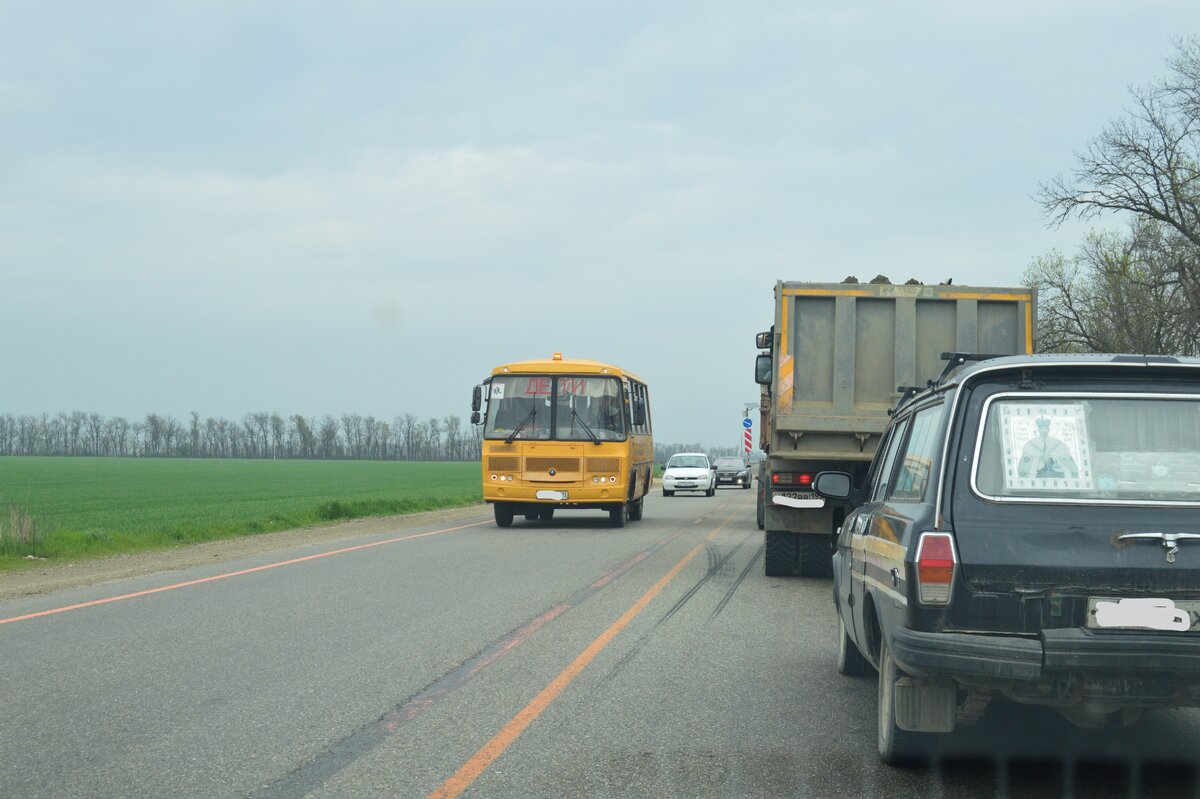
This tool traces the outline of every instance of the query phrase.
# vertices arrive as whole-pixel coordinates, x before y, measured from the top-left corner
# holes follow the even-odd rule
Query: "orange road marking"
[[[18,616],[0,619],[0,625],[47,616],[144,596],[244,575],[332,556],[399,542],[452,532],[489,523],[489,520],[432,531],[388,539],[305,556],[235,571],[107,598],[99,599]]]
[[[635,618],[648,604],[719,532],[734,517],[732,513],[682,559],[594,641],[490,740],[436,790],[428,795],[427,799],[455,799],[472,784],[575,679],[627,624]]]

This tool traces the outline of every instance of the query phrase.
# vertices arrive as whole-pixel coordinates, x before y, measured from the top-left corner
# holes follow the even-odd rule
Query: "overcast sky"
[[[1200,3],[1188,2],[1066,2],[494,3],[294,2],[46,3],[0,0],[0,355],[4,362],[0,413],[84,411],[138,418],[148,413],[240,417],[246,412],[468,415],[471,387],[502,362],[564,354],[610,361],[641,374],[651,385],[656,440],[737,445],[743,403],[755,401],[753,333],[770,327],[775,280],[837,281],[848,275],[1014,286],[1033,257],[1054,248],[1072,252],[1086,228],[1048,229],[1032,195],[1129,104],[1128,88],[1162,76],[1175,39],[1200,32]]]

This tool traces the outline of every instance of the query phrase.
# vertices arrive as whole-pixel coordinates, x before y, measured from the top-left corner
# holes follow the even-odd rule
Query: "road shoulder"
[[[0,573],[0,602],[161,572],[179,570],[207,564],[220,563],[272,551],[337,542],[386,534],[394,531],[487,516],[487,506],[480,505],[396,516],[357,519],[327,526],[309,527],[209,542],[171,549],[120,555],[96,559],[42,565],[22,571]]]

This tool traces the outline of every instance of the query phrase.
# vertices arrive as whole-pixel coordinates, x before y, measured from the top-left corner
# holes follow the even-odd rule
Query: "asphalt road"
[[[1200,710],[1158,711],[1125,730],[1082,732],[1049,713],[995,703],[979,725],[956,735],[945,759],[928,769],[896,770],[879,765],[875,753],[875,681],[838,676],[829,582],[764,577],[752,490],[723,489],[715,496],[649,497],[644,520],[617,530],[598,512],[561,513],[553,520],[497,529],[487,515],[344,543],[268,553],[241,562],[168,573],[0,604],[0,797],[515,797],[812,797],[1199,796]]]

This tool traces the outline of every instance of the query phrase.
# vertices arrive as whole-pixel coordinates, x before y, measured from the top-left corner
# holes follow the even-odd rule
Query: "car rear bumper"
[[[1044,630],[1038,639],[1011,636],[964,633],[928,633],[900,627],[893,630],[891,646],[894,658],[903,670],[911,674],[961,678],[967,681],[1038,681],[1069,672],[1090,676],[1138,678],[1164,674],[1187,680],[1200,680],[1200,636],[1185,634],[1176,635],[1135,632],[1094,632],[1079,628]]]

